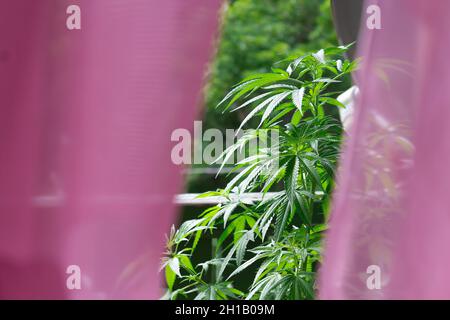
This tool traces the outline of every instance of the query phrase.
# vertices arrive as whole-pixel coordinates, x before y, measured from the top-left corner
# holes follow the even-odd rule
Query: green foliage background
[[[236,0],[227,2],[223,9],[223,21],[221,35],[215,59],[212,64],[208,83],[205,89],[206,114],[205,119],[205,127],[224,128],[235,128],[245,113],[225,114],[215,108],[220,101],[234,84],[251,74],[268,71],[268,67],[279,61],[291,56],[296,57],[311,51],[338,44],[331,17],[330,5],[328,0]]]

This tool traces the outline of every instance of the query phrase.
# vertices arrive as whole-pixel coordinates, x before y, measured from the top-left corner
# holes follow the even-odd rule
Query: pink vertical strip
[[[335,194],[319,287],[321,299],[411,299],[450,298],[450,285],[448,273],[450,266],[450,252],[448,248],[450,241],[450,201],[448,195],[450,188],[450,172],[447,165],[450,161],[450,128],[448,124],[450,113],[450,68],[447,60],[450,52],[449,18],[450,2],[443,0],[424,1],[416,0],[380,1],[366,1],[363,14],[361,37],[358,42],[362,65],[358,78],[361,91],[352,128],[346,140]],[[376,4],[381,11],[381,29],[369,29],[366,24],[366,7]]]
[[[176,209],[172,203],[173,196],[181,187],[180,169],[172,164],[170,134],[176,128],[190,128],[196,112],[206,62],[210,57],[220,1],[184,0],[168,1],[146,0],[47,1],[1,0],[0,5],[0,85],[2,104],[0,108],[0,150],[0,298],[158,298],[161,294],[158,270],[165,235],[174,219]],[[66,7],[75,3],[81,8],[82,30],[66,29]],[[66,267],[76,265],[81,268],[82,290],[69,290],[66,286]]]

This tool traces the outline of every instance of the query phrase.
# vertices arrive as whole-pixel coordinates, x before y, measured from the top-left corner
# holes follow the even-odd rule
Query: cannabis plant
[[[247,115],[240,125],[240,129],[250,125],[254,128],[247,130],[218,158],[222,169],[234,154],[248,147],[254,139],[267,139],[268,132],[276,133],[277,141],[269,147],[259,148],[257,154],[245,157],[235,165],[228,185],[223,189],[206,193],[201,196],[220,196],[223,202],[202,212],[197,219],[185,221],[177,230],[173,227],[168,237],[167,250],[163,262],[168,289],[165,298],[173,299],[184,297],[199,299],[313,299],[315,292],[315,273],[321,258],[321,238],[325,227],[326,214],[338,155],[341,136],[341,125],[330,110],[335,107],[346,107],[336,99],[348,83],[348,75],[357,65],[341,57],[348,47],[333,47],[278,63],[284,68],[273,68],[271,72],[252,75],[244,79],[225,96],[220,105],[225,112],[248,108]],[[191,259],[200,241],[212,241],[214,250],[211,256],[202,252],[203,261],[194,265]],[[253,281],[247,287],[243,287],[239,277],[244,272],[252,274]],[[250,200],[244,196],[250,192],[257,192],[262,196],[256,200]]]

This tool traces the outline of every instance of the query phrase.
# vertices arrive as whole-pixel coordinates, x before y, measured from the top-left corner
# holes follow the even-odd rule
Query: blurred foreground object
[[[450,2],[446,0],[381,0],[365,1],[358,44],[362,65],[357,76],[359,91],[351,128],[344,147],[327,238],[324,262],[321,271],[320,298],[328,299],[450,299],[450,252],[448,248],[450,241],[450,172],[447,167],[450,162],[450,127],[448,123],[450,116],[450,66],[448,62],[450,51],[450,18]],[[370,15],[365,13],[370,4],[381,13],[381,29],[369,29],[366,20]]]
[[[0,159],[0,298],[87,298],[91,299],[132,298],[157,298],[161,295],[158,271],[164,244],[164,235],[174,221],[175,207],[172,201],[181,186],[180,169],[171,163],[171,132],[176,128],[190,128],[198,105],[205,64],[210,56],[220,0],[81,0],[76,3],[81,9],[81,30],[69,30],[66,26],[66,10],[73,1],[61,0],[0,0],[0,9]],[[81,282],[78,289],[75,271],[79,271]]]

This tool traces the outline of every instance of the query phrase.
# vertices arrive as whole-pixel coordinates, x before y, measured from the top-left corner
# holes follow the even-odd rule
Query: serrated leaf
[[[223,217],[224,222],[224,226],[226,226],[227,221],[232,212],[234,211],[239,204],[240,203],[233,203],[229,205],[228,206],[225,211]]]
[[[259,95],[247,101],[241,105],[237,107],[230,111],[234,112],[242,108],[267,96],[270,95],[275,94],[272,92],[268,92]]]
[[[246,82],[244,86],[240,87],[241,90],[237,92],[234,96],[229,102],[225,108],[225,110],[227,109],[235,102],[240,98],[246,94],[256,89],[267,85],[281,80],[285,80],[286,76],[278,74],[267,74],[269,75],[264,75],[260,78],[255,80],[253,80]]]
[[[313,166],[309,160],[299,158],[300,161],[302,165],[302,169],[303,167],[309,174],[313,179],[318,187],[321,189],[323,189],[322,187],[321,180],[318,174],[316,169]]]
[[[232,234],[237,232],[241,230],[245,227],[245,216],[241,216],[232,221],[224,230],[221,234],[217,242],[217,250],[221,247],[224,241]],[[242,226],[241,228],[239,227]]]
[[[292,203],[290,203],[285,206],[284,210],[280,210],[276,217],[275,234],[275,241],[279,241],[284,230],[289,216],[290,215],[292,210],[293,210]]]
[[[218,103],[217,107],[224,103],[227,100],[231,97],[233,96],[233,94],[237,92],[245,86],[254,81],[256,81],[256,79],[252,79],[248,81],[244,81],[234,88]]]
[[[253,232],[251,231],[247,231],[244,235],[239,241],[236,246],[237,246],[236,253],[236,262],[238,266],[241,265],[242,261],[243,261],[247,246],[249,241],[253,241]]]
[[[195,270],[193,266],[189,257],[185,255],[178,255],[179,260],[182,266],[188,270],[194,272],[195,272]]]
[[[313,57],[319,62],[323,64],[325,64],[326,63],[325,58],[325,53],[324,49],[322,49],[317,52],[312,54]]]
[[[239,273],[251,265],[258,260],[265,257],[262,255],[255,255],[255,256],[244,263],[242,264],[237,268],[228,276],[227,280]]]
[[[274,288],[274,284],[278,282],[280,277],[279,274],[274,274],[265,285],[262,291],[261,292],[259,300],[263,300],[267,299],[267,297],[270,291]]]
[[[332,105],[336,106],[340,108],[346,108],[346,106],[342,103],[336,99],[327,97],[323,97],[325,98],[320,98],[320,101],[322,101]]]
[[[165,271],[165,276],[167,285],[170,291],[174,290],[173,289],[173,287],[176,277],[176,275],[174,271],[168,266],[166,266]]]
[[[270,103],[267,107],[263,115],[259,125],[258,128],[263,124],[263,123],[269,116],[272,112],[275,107],[279,105],[282,101],[284,99],[289,95],[292,93],[290,92],[283,92],[285,93],[281,93],[273,97],[272,101]]]
[[[294,104],[299,111],[302,116],[303,114],[302,105],[305,88],[303,87],[301,88],[293,91],[292,94],[292,99]]]
[[[267,269],[270,265],[270,264],[274,262],[275,258],[276,257],[273,257],[269,259],[265,261],[264,261],[258,269],[257,274],[256,272],[254,280],[253,282],[254,284],[258,281],[260,277]]]
[[[240,131],[245,124],[257,113],[273,101],[274,97],[271,97],[260,104],[253,109],[246,117],[241,123],[237,131]]]
[[[341,82],[341,81],[333,79],[327,78],[319,78],[321,79],[317,79],[313,80],[313,82],[318,83],[337,83]]]
[[[168,265],[171,270],[178,276],[181,277],[180,269],[179,260],[177,257],[173,257],[168,261]]]

